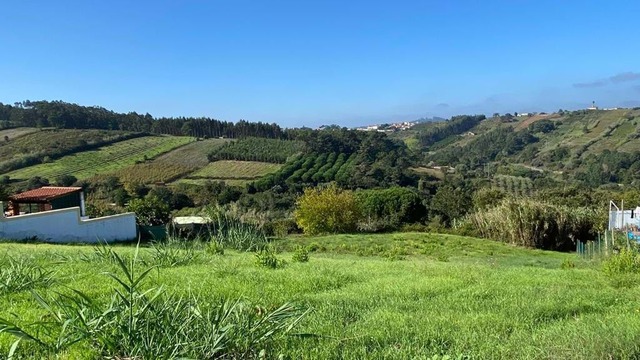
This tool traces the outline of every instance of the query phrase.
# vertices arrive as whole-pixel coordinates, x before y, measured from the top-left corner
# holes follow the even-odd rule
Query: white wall
[[[136,220],[134,212],[92,219],[80,220],[80,208],[75,207],[9,217],[0,216],[0,238],[20,240],[35,237],[42,241],[61,243],[85,243],[108,242],[132,240],[137,236]]]

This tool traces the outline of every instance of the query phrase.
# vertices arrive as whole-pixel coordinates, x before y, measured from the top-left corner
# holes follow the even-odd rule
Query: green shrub
[[[395,187],[385,189],[363,190],[355,192],[355,196],[362,217],[359,226],[359,230],[372,231],[389,230],[398,229],[402,224],[419,222],[425,218],[427,214],[427,209],[422,203],[422,199],[416,191],[409,188]]]
[[[209,241],[205,248],[205,251],[210,254],[215,255],[224,255],[224,245],[215,241],[211,240],[213,241]]]
[[[356,228],[356,223],[359,217],[359,209],[353,192],[340,189],[334,183],[328,187],[324,188],[307,188],[304,193],[296,202],[296,209],[294,215],[298,226],[307,234],[311,235],[327,233],[346,233],[353,232]]]
[[[294,252],[292,257],[292,261],[295,262],[299,262],[301,263],[310,261],[309,260],[309,249],[303,246],[298,246]]]
[[[283,260],[278,258],[274,249],[270,247],[265,248],[259,251],[255,254],[256,259],[256,263],[258,266],[265,267],[271,269],[275,269],[282,268],[286,266],[286,262]]]
[[[603,261],[603,271],[607,274],[611,275],[615,274],[628,273],[636,273],[640,272],[640,254],[634,250],[630,249],[623,248],[616,254],[612,255]]]
[[[201,258],[201,252],[196,247],[194,242],[181,240],[177,239],[173,237],[169,237],[166,241],[154,242],[151,244],[150,259],[144,261],[148,266],[169,267],[183,266],[197,263]]]
[[[154,226],[166,224],[170,218],[170,210],[168,205],[156,197],[154,196],[141,199],[132,199],[127,206],[128,211],[135,212],[137,223],[144,226]]]
[[[561,269],[572,269],[576,267],[576,265],[573,261],[568,259],[564,259],[562,263],[561,264]]]

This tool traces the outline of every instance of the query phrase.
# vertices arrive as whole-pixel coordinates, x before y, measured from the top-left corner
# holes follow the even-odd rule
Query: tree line
[[[96,106],[82,106],[61,101],[30,101],[26,100],[12,105],[0,103],[0,120],[4,120],[3,127],[52,127],[64,129],[89,129],[118,130],[159,134],[191,136],[204,138],[211,137],[241,138],[251,136],[270,138],[287,138],[286,132],[275,123],[251,122],[241,120],[235,123],[204,117],[168,117],[155,118],[148,113],[144,114],[139,114],[135,112],[126,113],[119,113]]]

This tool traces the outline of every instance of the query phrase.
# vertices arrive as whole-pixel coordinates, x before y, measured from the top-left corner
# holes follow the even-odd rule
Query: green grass
[[[316,335],[284,337],[267,351],[267,358],[277,358],[280,353],[291,359],[361,359],[365,358],[430,359],[435,355],[465,356],[475,359],[586,359],[637,358],[640,354],[640,276],[610,277],[601,272],[599,265],[581,261],[575,255],[523,249],[485,240],[447,235],[408,233],[372,235],[343,235],[316,237],[294,237],[277,241],[277,247],[290,251],[300,245],[313,246],[308,264],[291,262],[291,252],[279,253],[278,257],[289,262],[284,268],[274,270],[256,266],[254,254],[226,251],[224,256],[202,254],[197,262],[184,266],[165,268],[151,272],[151,286],[163,286],[170,292],[185,294],[190,291],[213,301],[222,297],[241,298],[268,307],[290,301],[313,309],[293,332]],[[46,289],[39,290],[69,292],[68,287],[79,289],[105,301],[115,283],[101,273],[115,269],[113,263],[79,260],[93,251],[91,247],[32,244],[0,244],[0,253],[30,257],[56,271],[57,281]],[[37,320],[43,313],[27,290],[0,294],[1,317],[11,317],[14,313],[27,320]],[[80,344],[60,358],[84,358],[96,355],[87,353],[86,344]],[[6,354],[12,341],[7,335],[0,335],[0,353]],[[119,246],[114,249],[121,254],[132,254],[132,247]],[[561,269],[562,261],[573,261],[577,266],[572,269]],[[142,256],[150,257],[151,249],[142,249]]]
[[[146,158],[152,158],[190,142],[193,138],[187,137],[155,136],[146,136],[138,138],[122,141],[94,150],[86,151],[62,157],[49,163],[41,164],[17,170],[7,174],[13,179],[28,179],[34,176],[39,176],[53,180],[58,176],[67,174],[75,176],[79,179],[85,179],[100,174],[112,172],[124,167],[132,165],[137,161],[141,161]]]

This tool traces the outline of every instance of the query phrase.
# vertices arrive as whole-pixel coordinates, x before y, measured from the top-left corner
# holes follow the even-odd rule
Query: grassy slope
[[[305,264],[294,263],[281,270],[269,270],[257,267],[251,254],[228,253],[221,257],[205,256],[200,264],[154,271],[150,285],[163,285],[171,291],[183,293],[191,289],[205,298],[242,297],[268,306],[291,300],[310,306],[313,310],[295,332],[319,334],[320,338],[291,337],[280,342],[271,355],[283,353],[294,359],[430,358],[433,354],[468,355],[473,358],[525,358],[529,359],[566,358],[588,359],[637,357],[640,350],[640,321],[638,303],[640,277],[610,278],[602,274],[596,265],[580,261],[574,255],[513,248],[496,242],[455,236],[409,233],[381,235],[347,235],[310,238],[297,237],[279,242],[281,248],[291,248],[298,244],[313,244],[320,252],[312,253],[310,262]],[[91,247],[0,244],[0,253],[34,256],[45,263],[67,259],[56,266],[59,282],[49,290],[67,291],[65,285],[81,289],[106,301],[113,282],[100,272],[113,269],[113,265],[79,261],[79,256],[92,251]],[[0,306],[2,317],[14,313],[35,320],[41,312],[27,292],[0,295]],[[402,261],[391,261],[378,256],[356,256],[378,247],[390,250],[412,254]],[[0,334],[0,348],[5,354],[11,341],[6,336]],[[565,260],[574,260],[578,267],[564,271],[559,265]],[[81,350],[77,349],[67,357],[83,358]],[[131,247],[118,247],[119,252],[132,252]],[[289,252],[280,257],[290,259]]]
[[[192,141],[192,138],[186,137],[152,136],[139,138],[123,141],[94,150],[86,151],[63,157],[50,163],[36,165],[11,172],[7,174],[13,179],[27,179],[34,176],[39,176],[51,179],[64,174],[72,174],[81,180],[98,174],[110,172],[133,164],[137,161],[143,160],[145,156],[151,158]]]
[[[21,128],[25,130],[17,131],[17,129],[5,130],[15,135],[9,137],[9,141],[4,141],[4,136],[0,142],[0,163],[20,158],[26,155],[33,155],[46,156],[59,151],[66,151],[78,145],[78,142],[82,140],[89,144],[99,143],[108,140],[113,139],[126,134],[126,132],[116,131],[92,130],[62,130],[50,129],[34,131],[28,128]]]

